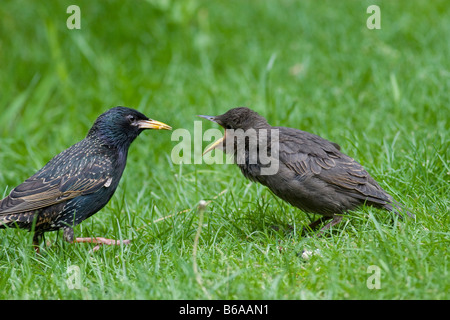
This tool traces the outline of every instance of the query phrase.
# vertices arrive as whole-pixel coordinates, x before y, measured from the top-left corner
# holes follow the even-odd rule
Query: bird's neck
[[[126,154],[131,144],[134,139],[130,139],[129,137],[125,136],[122,137],[117,135],[111,136],[99,130],[93,130],[91,129],[86,138],[92,140],[101,145],[111,149],[123,150]]]
[[[122,170],[125,168],[127,157],[129,147],[130,143],[115,144],[104,138],[97,135],[90,134],[83,140],[87,140],[90,145],[95,145],[99,152],[103,154],[107,154],[113,157],[115,161],[115,165],[117,169]]]

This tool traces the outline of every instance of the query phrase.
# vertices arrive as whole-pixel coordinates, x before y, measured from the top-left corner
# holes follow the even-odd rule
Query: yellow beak
[[[221,138],[216,141],[205,150],[202,155],[203,156],[207,153],[216,148],[220,145],[222,145],[223,142],[225,138],[225,136]]]
[[[138,123],[139,128],[144,129],[156,129],[161,130],[159,129],[169,130],[173,130],[171,129],[173,128],[168,125],[161,122],[154,120],[150,119],[148,120],[140,120]]]

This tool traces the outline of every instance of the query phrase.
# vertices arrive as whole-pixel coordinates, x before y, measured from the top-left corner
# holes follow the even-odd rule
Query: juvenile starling
[[[386,191],[382,189],[360,164],[350,157],[342,153],[338,144],[331,142],[313,134],[296,129],[284,127],[273,127],[269,125],[265,118],[248,108],[241,107],[230,110],[223,115],[215,116],[199,116],[217,123],[226,129],[224,137],[218,140],[207,149],[204,154],[216,148],[220,148],[226,152],[234,154],[235,161],[246,178],[264,185],[280,198],[305,212],[320,214],[322,218],[310,224],[311,229],[331,218],[333,220],[322,228],[322,231],[340,222],[342,218],[341,214],[365,204],[395,212],[399,214],[397,210],[400,206]],[[270,159],[276,163],[275,170],[268,170],[273,163],[263,162],[261,157],[266,154],[270,155]],[[244,153],[239,155],[239,149]],[[256,139],[252,139],[252,132]]]
[[[13,189],[7,197],[0,201],[0,228],[11,227],[17,227],[34,231],[33,244],[39,252],[39,242],[44,232],[62,229],[64,240],[71,242],[91,242],[101,244],[120,244],[114,240],[102,238],[74,238],[73,227],[77,225],[103,208],[108,202],[114,193],[118,185],[126,164],[128,149],[136,137],[145,129],[160,129],[171,130],[170,126],[148,118],[143,114],[135,110],[124,107],[115,107],[100,115],[95,122],[85,138],[51,159],[45,166],[24,182]]]

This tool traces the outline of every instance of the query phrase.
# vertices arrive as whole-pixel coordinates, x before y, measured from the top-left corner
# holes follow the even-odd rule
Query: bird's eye
[[[136,120],[135,116],[131,115],[128,115],[127,117],[130,123],[132,123],[136,121]]]

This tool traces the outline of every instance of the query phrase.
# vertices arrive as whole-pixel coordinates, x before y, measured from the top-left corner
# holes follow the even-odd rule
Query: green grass
[[[173,164],[169,156],[174,145],[170,132],[144,132],[131,147],[127,167],[115,196],[103,210],[74,229],[77,236],[100,236],[133,240],[127,247],[103,247],[93,254],[91,244],[68,245],[57,232],[47,233],[41,255],[35,255],[31,247],[32,235],[22,230],[0,230],[0,299],[450,299],[449,249],[450,105],[450,45],[448,27],[450,7],[446,1],[249,1],[153,0],[128,2],[57,1],[35,2],[2,1],[0,5],[0,89],[0,196],[6,196],[12,188],[41,168],[50,158],[82,138],[100,112],[117,105],[131,106],[162,122],[193,132],[197,114],[218,114],[236,106],[248,106],[266,116],[271,124],[300,128],[341,144],[342,150],[362,163],[378,182],[417,215],[415,220],[399,220],[392,214],[366,207],[345,216],[343,223],[322,238],[300,236],[301,228],[310,221],[307,215],[275,198],[265,187],[247,182],[234,165]],[[73,3],[81,7],[81,30],[66,29],[67,7]],[[381,7],[381,30],[368,30],[366,8],[373,3]],[[195,207],[201,199],[212,200],[205,211],[194,258],[194,242],[198,229],[199,216]],[[380,269],[380,289],[367,288],[369,265]],[[70,289],[73,274],[80,274],[81,288]],[[319,251],[309,259],[302,258],[303,250]],[[205,122],[203,129],[216,127]]]

